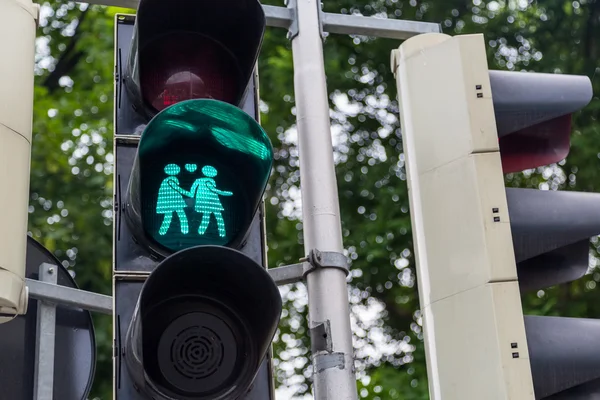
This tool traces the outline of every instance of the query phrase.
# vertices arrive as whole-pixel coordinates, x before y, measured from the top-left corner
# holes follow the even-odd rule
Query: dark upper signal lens
[[[203,35],[186,32],[176,32],[158,38],[147,44],[140,52],[140,83],[145,103],[158,112],[171,105],[185,100],[206,98],[219,100],[230,103],[235,102],[239,88],[241,75],[236,60],[230,52],[219,43]]]

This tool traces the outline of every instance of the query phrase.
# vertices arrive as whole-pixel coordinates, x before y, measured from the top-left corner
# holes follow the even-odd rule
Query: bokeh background
[[[373,400],[428,399],[427,385],[404,164],[395,82],[389,67],[390,52],[402,42],[361,36],[329,35],[324,46],[345,249],[352,262],[349,290],[360,398]],[[131,10],[62,1],[44,2],[38,32],[29,225],[30,234],[53,252],[73,274],[82,289],[111,294],[113,131],[113,42],[114,14]],[[593,81],[595,98],[574,120],[571,151],[567,159],[553,165],[506,176],[507,186],[600,192],[600,100],[600,0],[504,0],[500,1],[466,0],[324,0],[324,11],[441,23],[445,34],[485,33],[490,69],[523,70],[588,75]],[[276,149],[276,162],[266,195],[269,256],[270,267],[292,263],[303,255],[301,211],[291,45],[282,29],[268,28],[259,61],[262,122]],[[303,283],[281,287],[285,310],[274,344],[274,360],[278,400],[311,398],[311,371],[306,320],[306,289]],[[524,295],[523,306],[527,314],[600,318],[600,299],[597,240],[590,247],[590,272],[582,280]],[[91,399],[112,400],[111,317],[94,315],[98,347],[98,364]],[[264,3],[283,6],[282,2],[269,0]]]

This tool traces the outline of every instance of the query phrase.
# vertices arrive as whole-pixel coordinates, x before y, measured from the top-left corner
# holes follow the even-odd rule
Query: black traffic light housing
[[[581,278],[588,271],[590,238],[600,234],[600,194],[569,191],[506,188],[507,200],[520,293],[547,288]],[[503,171],[509,173],[556,163],[566,158],[569,152],[572,114],[586,106],[593,97],[591,81],[587,76],[499,71],[489,72]],[[570,400],[600,398],[600,320],[526,315],[524,318],[536,399],[554,400],[570,398]]]
[[[489,74],[497,129],[504,173],[516,172],[561,161],[566,157],[569,151],[572,113],[584,108],[590,101],[593,93],[589,77],[573,75],[503,71],[490,71]]]
[[[163,261],[145,282],[134,317],[127,333],[126,361],[139,387],[157,400],[180,399],[236,399],[243,395],[252,383],[275,332],[281,310],[281,300],[277,287],[265,269],[243,254],[235,250],[218,246],[200,246],[177,252]]]
[[[137,110],[151,117],[164,108],[179,101],[194,98],[214,98],[236,105],[240,103],[253,73],[266,26],[265,16],[261,4],[256,0],[141,0],[138,9],[131,51],[125,77],[125,84]]]
[[[265,134],[256,123],[258,112],[255,65],[265,27],[264,14],[258,0],[183,1],[141,0],[137,17],[117,15],[115,130],[115,263],[114,267],[115,329],[115,400],[227,399],[264,400],[273,398],[269,348],[281,314],[281,298],[275,284],[266,271],[263,194],[272,164],[272,147]],[[153,213],[158,213],[157,205],[144,204],[141,185],[154,169],[169,176],[163,161],[177,164],[181,174],[176,186],[187,192],[201,173],[214,179],[217,189],[232,193],[233,175],[215,164],[208,175],[202,168],[214,163],[218,152],[225,152],[232,143],[237,144],[237,154],[223,154],[242,171],[238,177],[254,173],[252,178],[238,183],[235,201],[242,202],[234,217],[239,225],[227,240],[218,240],[219,230],[213,229],[213,238],[200,237],[199,221],[189,218],[189,232],[197,231],[197,237],[178,246],[160,242],[146,232],[145,225]],[[265,147],[265,161],[253,166],[239,153]],[[185,201],[185,212],[193,215],[195,197]],[[161,150],[181,158],[161,160]],[[196,121],[186,136],[184,124]],[[222,201],[224,212],[232,205]],[[214,229],[216,215],[209,214]],[[178,216],[173,214],[173,227]]]
[[[541,289],[563,283],[571,282],[584,276],[589,267],[589,246],[590,238],[600,233],[600,199],[599,194],[568,191],[548,191],[533,189],[507,188],[506,192],[511,220],[511,228],[521,292]]]

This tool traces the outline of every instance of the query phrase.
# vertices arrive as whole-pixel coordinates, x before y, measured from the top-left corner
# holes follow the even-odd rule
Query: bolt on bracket
[[[305,279],[306,275],[317,269],[324,268],[337,268],[343,270],[348,276],[349,270],[349,262],[347,258],[343,253],[333,252],[323,252],[316,249],[310,251],[308,256],[301,258],[299,263],[281,266],[276,268],[269,269],[268,272],[277,285],[284,285],[299,282]]]
[[[297,10],[298,4],[297,2],[302,0],[285,0],[284,3],[286,7],[292,11],[292,21],[289,27],[287,35],[287,39],[290,40],[294,39],[299,33],[298,12]],[[323,2],[319,1],[317,5],[318,9],[318,19],[320,35],[323,40],[329,35],[325,32],[323,26]]]
[[[347,276],[349,272],[349,265],[348,258],[343,253],[335,252],[329,252],[319,251],[317,248],[310,251],[308,256],[299,261],[305,261],[303,271],[303,277],[317,269],[328,268],[335,268],[343,270]]]

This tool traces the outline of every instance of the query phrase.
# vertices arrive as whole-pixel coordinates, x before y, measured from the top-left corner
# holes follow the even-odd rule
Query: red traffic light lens
[[[566,158],[570,149],[571,123],[571,114],[567,114],[535,125],[531,127],[525,128],[500,138],[499,142],[503,171],[506,174],[546,165],[558,162]]]
[[[185,100],[205,98],[215,99],[230,103],[234,102],[236,97],[239,92],[240,74],[235,57],[222,45],[207,37],[201,35],[184,32],[176,32],[156,39],[140,49],[140,84],[144,101],[156,111],[160,111],[169,106]]]

